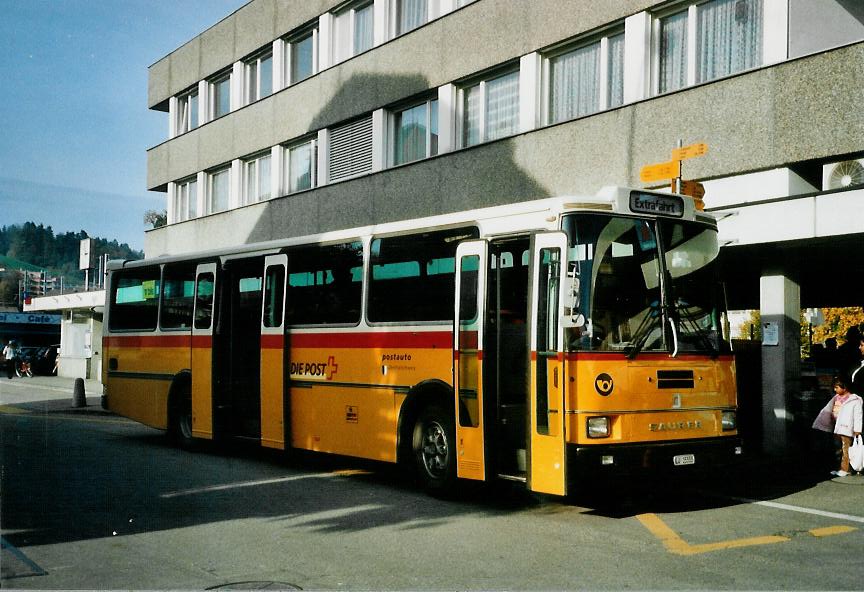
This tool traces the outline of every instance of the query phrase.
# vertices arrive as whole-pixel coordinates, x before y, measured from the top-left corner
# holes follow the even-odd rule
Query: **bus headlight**
[[[723,431],[729,431],[737,429],[737,417],[735,411],[723,411],[721,418],[721,425]]]
[[[602,438],[609,437],[610,433],[610,417],[600,416],[602,417],[591,417],[587,419],[587,434],[589,438]]]

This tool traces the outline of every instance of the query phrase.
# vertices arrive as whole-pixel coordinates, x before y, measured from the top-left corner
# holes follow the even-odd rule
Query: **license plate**
[[[695,464],[695,454],[684,454],[682,455],[677,455],[673,457],[673,464],[676,466],[691,465]]]

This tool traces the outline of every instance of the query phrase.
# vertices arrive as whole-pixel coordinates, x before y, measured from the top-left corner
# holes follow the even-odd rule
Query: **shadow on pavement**
[[[455,500],[440,500],[428,496],[397,466],[351,458],[301,452],[285,453],[235,443],[210,445],[192,453],[173,448],[164,434],[94,408],[71,410],[65,403],[52,406],[42,402],[17,406],[30,413],[0,415],[3,508],[0,517],[4,537],[17,548],[86,539],[136,534],[253,518],[282,523],[288,529],[301,528],[324,532],[353,532],[387,526],[414,530],[432,527],[468,516],[492,516],[532,510],[548,499],[528,493],[517,484],[466,485]],[[567,503],[585,508],[589,514],[623,518],[645,513],[672,513],[730,506],[752,499],[772,499],[807,489],[827,479],[832,460],[812,455],[797,459],[751,459],[736,470],[717,474],[631,479],[607,483],[587,482],[585,489],[570,496]]]

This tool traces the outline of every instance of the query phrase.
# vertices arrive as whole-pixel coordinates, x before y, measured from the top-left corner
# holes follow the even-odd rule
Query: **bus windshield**
[[[716,230],[702,224],[668,220],[652,220],[596,214],[573,214],[565,217],[564,227],[569,243],[567,279],[568,290],[565,302],[564,319],[569,351],[618,351],[632,357],[641,352],[673,351],[717,354],[727,347],[721,338],[720,319],[722,310],[719,287]]]

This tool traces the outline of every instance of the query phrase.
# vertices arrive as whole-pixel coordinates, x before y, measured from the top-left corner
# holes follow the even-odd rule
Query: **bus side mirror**
[[[570,270],[564,280],[565,281],[564,312],[564,327],[583,327],[585,324],[585,317],[579,311],[580,303],[580,282],[579,278],[575,276],[575,270]]]

